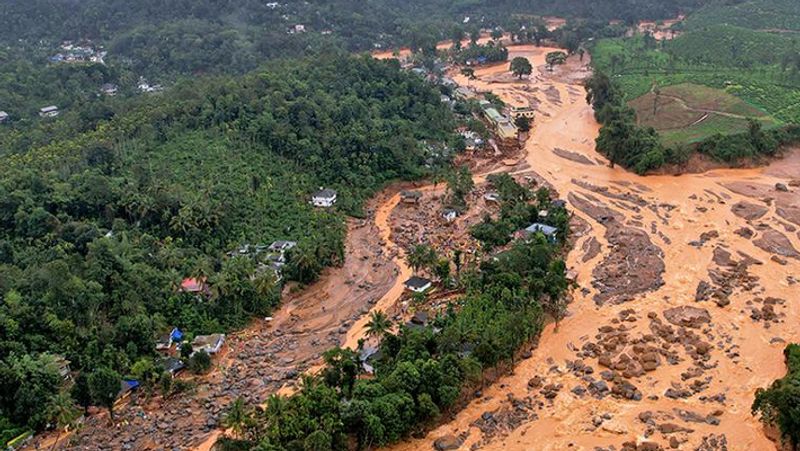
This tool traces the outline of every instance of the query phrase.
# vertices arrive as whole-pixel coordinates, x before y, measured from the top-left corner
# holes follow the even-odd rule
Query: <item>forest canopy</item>
[[[437,161],[420,142],[446,142],[453,127],[450,111],[441,104],[439,92],[415,76],[401,71],[397,63],[336,54],[323,59],[288,61],[240,78],[218,77],[183,83],[171,90],[120,110],[91,131],[60,139],[1,159],[0,183],[0,421],[36,429],[43,427],[60,391],[60,376],[51,360],[57,356],[70,360],[72,371],[126,375],[141,359],[153,359],[156,337],[177,326],[191,336],[227,330],[244,324],[252,315],[266,315],[277,304],[280,285],[269,271],[259,271],[251,259],[225,255],[245,244],[267,245],[276,240],[298,241],[283,271],[284,278],[310,283],[323,267],[343,261],[344,213],[359,214],[362,201],[388,180],[417,178]],[[315,209],[309,205],[310,194],[321,186],[337,189],[340,200],[334,209]],[[208,295],[181,292],[179,288],[184,277],[208,282]]]

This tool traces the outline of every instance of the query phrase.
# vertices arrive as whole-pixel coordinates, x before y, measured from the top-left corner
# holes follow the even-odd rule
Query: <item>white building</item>
[[[39,113],[40,117],[55,117],[59,115],[59,111],[57,107],[53,105],[42,108],[41,108]]]
[[[312,195],[312,204],[317,207],[325,207],[325,208],[333,206],[337,200],[337,191],[330,189],[324,189],[320,188],[320,190],[316,192]]]
[[[407,289],[416,293],[422,293],[426,291],[431,288],[432,284],[431,280],[415,276],[404,282],[404,284]]]
[[[225,338],[225,334],[212,334],[210,335],[201,335],[196,337],[192,342],[192,346],[193,352],[197,352],[201,350],[205,351],[207,354],[211,355],[219,352],[224,344]]]
[[[452,222],[459,216],[458,211],[457,211],[453,209],[447,209],[443,211],[442,216],[447,222]]]
[[[116,95],[118,91],[118,87],[116,84],[110,83],[106,83],[101,86],[101,92],[105,95],[112,96]]]
[[[9,118],[9,114],[4,111],[0,111],[0,123],[2,123],[8,120]]]

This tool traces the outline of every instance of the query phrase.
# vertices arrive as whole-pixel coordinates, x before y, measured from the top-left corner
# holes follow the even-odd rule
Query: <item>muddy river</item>
[[[454,72],[457,82],[481,90],[490,90],[512,105],[528,103],[537,110],[534,128],[516,165],[477,171],[476,182],[481,183],[488,171],[507,170],[516,175],[537,174],[568,200],[577,225],[567,264],[578,272],[577,288],[567,316],[557,328],[549,324],[531,355],[473,399],[467,407],[423,437],[394,446],[394,450],[432,449],[435,440],[446,437],[462,442],[461,448],[543,450],[621,448],[622,443],[648,441],[684,449],[774,449],[760,424],[749,414],[754,391],[785,373],[782,352],[786,342],[799,340],[797,293],[800,279],[800,186],[800,152],[763,169],[721,170],[692,175],[640,177],[609,165],[593,148],[599,128],[586,101],[581,81],[590,73],[585,63],[573,56],[566,65],[519,80],[508,74],[506,65],[480,69],[472,81]],[[231,336],[224,356],[216,362],[216,371],[198,382],[197,392],[168,400],[140,398],[118,409],[117,421],[110,427],[104,415],[91,416],[81,433],[64,438],[58,447],[89,449],[209,449],[219,434],[220,417],[229,403],[239,395],[256,404],[274,392],[291,393],[300,373],[318,368],[321,352],[338,343],[354,346],[363,334],[368,311],[394,309],[403,292],[402,282],[410,275],[401,244],[393,242],[392,212],[398,212],[400,186],[393,186],[370,201],[368,220],[350,222],[345,266],[327,270],[320,281],[303,291],[290,293],[271,322],[255,321],[252,327]],[[508,57],[527,56],[537,67],[544,67],[544,54],[555,49],[513,46]]]
[[[543,176],[569,203],[574,215],[591,227],[577,237],[567,265],[578,272],[578,287],[567,318],[557,328],[549,324],[531,356],[476,397],[466,408],[421,439],[411,440],[391,448],[397,450],[433,449],[434,441],[443,437],[464,441],[460,449],[560,450],[620,447],[625,442],[651,442],[682,449],[774,449],[761,424],[749,414],[754,392],[785,373],[782,352],[786,342],[799,340],[800,246],[800,186],[800,157],[796,153],[763,169],[717,170],[700,174],[641,177],[611,166],[593,148],[599,129],[580,82],[589,72],[584,63],[572,57],[567,65],[519,81],[508,74],[506,65],[478,70],[474,81],[453,73],[455,81],[481,91],[490,90],[510,104],[531,103],[537,110],[534,128],[525,146],[525,156],[511,172],[528,168]],[[511,46],[509,58],[526,56],[538,67],[544,67],[544,54],[555,49]]]

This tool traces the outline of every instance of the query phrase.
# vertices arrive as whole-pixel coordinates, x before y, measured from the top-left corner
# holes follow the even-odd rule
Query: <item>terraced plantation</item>
[[[727,135],[747,130],[748,119],[754,119],[766,129],[800,123],[800,54],[795,30],[800,30],[800,3],[792,1],[763,1],[758,0],[724,5],[716,4],[705,8],[672,26],[674,39],[657,40],[650,33],[600,40],[591,46],[595,67],[611,76],[629,103],[636,111],[638,124],[653,126],[660,134],[665,146],[695,144],[718,134]]]

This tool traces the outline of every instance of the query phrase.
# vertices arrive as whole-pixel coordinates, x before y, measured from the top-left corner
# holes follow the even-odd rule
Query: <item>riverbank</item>
[[[627,442],[652,442],[664,447],[719,449],[724,440],[728,449],[770,449],[774,446],[749,410],[756,389],[783,375],[783,342],[798,338],[800,326],[792,320],[800,311],[794,300],[800,262],[791,250],[800,248],[797,194],[774,189],[800,175],[794,156],[765,168],[737,170],[727,169],[689,175],[641,177],[613,167],[593,149],[599,128],[579,82],[589,69],[572,58],[552,73],[536,73],[527,81],[504,80],[500,68],[476,70],[477,81],[454,75],[457,82],[493,92],[509,103],[526,98],[542,103],[528,142],[524,163],[548,180],[592,230],[578,240],[567,265],[579,268],[578,292],[558,330],[548,325],[535,352],[448,422],[425,436],[390,448],[394,450],[431,449],[438,438],[464,437],[461,448],[540,450],[620,448]],[[741,217],[734,206],[743,202],[765,206],[760,217]],[[511,47],[510,54],[539,61],[547,49]],[[698,313],[704,322],[682,322],[680,313]]]

